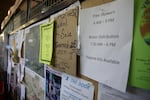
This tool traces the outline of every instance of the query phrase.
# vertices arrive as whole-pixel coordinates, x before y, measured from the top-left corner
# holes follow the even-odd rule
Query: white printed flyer
[[[128,78],[129,67],[130,63],[130,58],[132,41],[133,27],[133,16],[134,0],[117,0],[98,6],[85,9],[81,9],[80,14],[80,25],[81,47],[81,74],[98,81],[99,82],[107,85],[111,87],[120,91],[125,92]]]
[[[62,77],[62,83],[61,87],[60,100],[93,100],[94,91],[94,87],[92,83],[89,82],[82,79],[77,78],[66,74],[63,74]]]

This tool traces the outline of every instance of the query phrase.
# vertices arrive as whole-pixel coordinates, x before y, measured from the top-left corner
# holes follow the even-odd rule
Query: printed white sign
[[[63,74],[62,77],[62,82],[61,89],[60,100],[93,100],[94,90],[94,86],[92,85],[93,84],[82,79],[77,78],[66,74]]]
[[[129,67],[131,48],[132,41],[133,23],[133,7],[134,1],[132,0],[116,0],[109,3],[95,7],[81,10],[80,13],[80,25],[81,47],[81,74],[82,74],[98,81],[111,87],[119,90],[125,92],[127,83]]]
[[[150,96],[149,94],[150,92],[148,91],[146,91],[142,89],[130,87],[129,86],[126,93],[122,92],[119,91],[103,84],[100,84],[99,82],[98,93],[98,100],[149,100]]]
[[[134,100],[132,95],[129,93],[128,92],[126,93],[121,92],[114,89],[105,85],[101,84],[99,84],[98,93],[98,100]]]

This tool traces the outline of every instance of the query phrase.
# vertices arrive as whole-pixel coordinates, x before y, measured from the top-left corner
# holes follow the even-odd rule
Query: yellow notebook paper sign
[[[51,62],[53,49],[53,35],[54,25],[54,21],[51,21],[51,22],[44,24],[40,25],[40,54],[39,59],[40,63],[48,64],[48,66]]]

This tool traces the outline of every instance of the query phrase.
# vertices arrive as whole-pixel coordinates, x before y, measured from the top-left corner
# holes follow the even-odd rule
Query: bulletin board
[[[108,98],[114,97],[119,95],[121,98],[116,100],[118,100],[122,99],[122,97],[126,98],[124,99],[123,100],[149,100],[150,96],[150,91],[133,87],[127,86],[127,90],[126,94],[115,90],[113,88],[105,87],[109,91],[100,92],[103,88],[99,88],[99,83],[93,79],[88,78],[88,77],[81,74],[80,69],[83,66],[80,66],[80,59],[81,55],[76,53],[81,51],[77,48],[79,35],[78,32],[79,11],[79,7],[72,7],[74,8],[64,10],[59,12],[54,15],[50,16],[50,18],[43,21],[39,23],[33,25],[25,29],[24,53],[26,70],[25,71],[25,79],[24,77],[25,84],[27,88],[27,96],[29,100],[35,98],[33,97],[38,98],[39,95],[40,100],[44,99],[45,91],[47,92],[49,90],[44,90],[46,86],[47,87],[43,81],[45,81],[43,77],[47,78],[46,79],[46,82],[49,81],[50,74],[48,73],[47,77],[44,76],[45,72],[44,65],[45,64],[39,63],[40,37],[40,26],[42,23],[46,23],[50,20],[54,20],[53,49],[53,53],[52,58],[51,65],[47,66],[58,71],[66,73],[88,81],[94,84],[94,99],[92,100],[108,100]],[[81,2],[81,9],[83,9],[100,5],[113,1],[114,0],[93,0],[85,0]],[[11,35],[9,39],[9,43],[14,49],[15,51],[15,35]],[[98,99],[100,94],[101,93],[102,99]],[[108,93],[109,95],[105,94]],[[62,82],[57,82],[60,83]],[[129,97],[131,96],[132,98]]]
[[[33,70],[39,74],[43,76],[45,74],[43,73],[44,69],[43,64],[40,64],[39,61],[39,51],[38,47],[39,49],[40,40],[39,25],[34,27],[33,27],[28,30],[30,30],[29,33],[26,33],[25,46],[25,56],[26,60],[25,65]]]
[[[25,66],[31,69],[37,73],[42,76],[44,76],[44,64],[40,63],[39,62],[39,56],[40,40],[40,24],[41,24],[48,21],[49,20],[44,20],[46,21],[42,21],[29,27],[25,29],[25,43],[24,41],[25,49]]]

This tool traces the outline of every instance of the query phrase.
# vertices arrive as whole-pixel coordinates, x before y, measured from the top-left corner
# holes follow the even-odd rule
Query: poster
[[[93,84],[89,82],[82,79],[77,78],[66,74],[63,74],[62,77],[61,93],[61,97],[60,95],[61,100],[93,100],[94,92],[94,88]]]
[[[46,24],[44,24],[40,25],[40,54],[39,59],[41,63],[44,63],[50,65],[52,57],[53,45],[53,35],[54,25],[54,21],[51,22]]]
[[[14,52],[16,47],[15,39],[15,35],[13,34],[14,35],[10,35],[9,38],[9,48],[13,49],[12,50],[12,52]]]
[[[25,59],[24,58],[20,58],[20,67],[21,65],[20,74],[20,81],[22,81],[24,77],[24,73],[25,65]]]
[[[21,57],[21,52],[22,46],[24,39],[24,30],[20,30],[14,34],[16,35],[15,38],[16,44],[16,48],[18,52],[18,57]]]
[[[21,91],[20,96],[20,100],[25,100],[25,95],[26,91],[25,86],[26,85],[20,84],[20,93]]]
[[[39,62],[40,42],[40,25],[44,23],[47,23],[48,22],[47,18],[46,20],[44,20],[33,25],[25,29],[25,66],[29,68],[37,73],[42,76],[44,76],[44,64],[40,63]]]
[[[78,12],[78,7],[75,7],[73,8],[62,11],[64,12],[56,16],[55,14],[53,18],[55,20],[54,35],[54,50],[53,55],[52,64],[56,70],[60,70],[59,71],[68,73],[74,75],[76,75],[76,65],[77,59],[76,55],[77,39],[77,30]]]
[[[19,83],[23,81],[24,76],[25,62],[24,58],[20,58],[20,63],[17,64],[17,82]]]
[[[27,92],[26,90],[27,96],[27,100],[45,100],[45,79],[36,73],[34,72],[30,69],[26,67],[25,68],[25,84],[26,88]]]
[[[19,63],[18,52],[17,48],[16,47],[16,35],[14,34],[12,35],[10,35],[9,38],[9,45],[6,47],[10,49],[8,49],[10,53],[10,56],[13,62],[15,63]]]
[[[11,77],[12,69],[12,65],[10,57],[11,56],[8,56],[8,60],[7,71],[7,79],[8,91],[10,91],[10,85]],[[7,54],[9,55],[9,53]]]
[[[15,68],[17,76],[17,83],[20,83],[21,81],[21,64],[17,63],[19,64],[16,64]]]
[[[0,35],[0,49],[1,47],[0,52],[0,67],[3,68],[4,68],[4,36],[2,35]],[[2,34],[3,34],[3,33],[2,32]]]
[[[133,44],[132,55],[131,64],[129,80],[129,85],[136,87],[142,88],[145,89],[150,90],[150,52],[149,54],[150,48],[150,15],[150,1],[148,0],[136,0],[135,3],[135,20],[134,37]]]
[[[10,79],[11,73],[12,67],[11,69],[12,65],[11,60],[9,56],[8,55],[8,59],[7,72],[7,83],[10,84]]]
[[[61,100],[60,97],[61,83],[62,78],[61,77],[61,73],[52,69],[51,68],[47,66],[46,69],[46,100]]]
[[[98,88],[98,100],[134,100],[134,98],[132,94],[128,92],[124,93],[125,92],[121,92],[108,86],[104,85],[99,83]]]
[[[149,96],[150,91],[146,91],[141,89],[130,87],[128,86],[126,93],[122,92],[121,92],[106,85],[99,83],[98,88],[98,100],[149,100],[150,96],[150,94]]]
[[[132,42],[133,20],[133,0],[116,0],[109,3],[94,7],[86,9],[82,9],[80,12],[80,25],[81,47],[81,74],[82,74],[97,81],[112,87],[112,88],[125,92],[128,78],[128,74],[130,61],[131,46]]]
[[[13,95],[14,95],[17,84],[17,72],[16,71],[17,65],[14,65],[12,62],[12,66],[10,78],[10,86],[9,89],[10,87]]]

